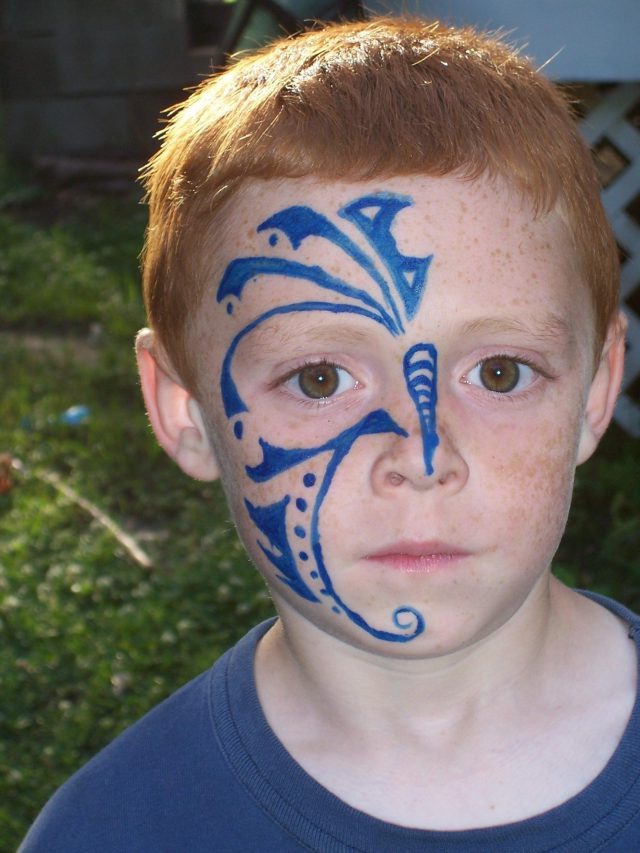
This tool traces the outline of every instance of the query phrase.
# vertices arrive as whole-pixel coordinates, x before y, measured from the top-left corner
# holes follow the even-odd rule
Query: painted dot
[[[338,614],[341,612],[339,608],[337,606],[333,606],[332,609],[333,612]]]
[[[327,596],[325,595],[329,595],[329,591],[326,589],[324,588],[320,590],[320,592],[321,594]]]
[[[296,506],[298,510],[302,512],[306,511],[307,507],[307,503],[304,499],[300,498],[299,497],[296,501]]]
[[[304,551],[300,551],[299,554],[299,558],[303,561],[307,561],[309,558],[308,554]],[[314,573],[312,573],[313,577]],[[317,573],[315,573],[316,575],[317,577]]]
[[[226,310],[228,315],[231,315],[233,312],[234,308],[232,303],[230,302],[228,302],[226,306]]]
[[[315,484],[316,480],[315,474],[310,473],[306,473],[303,478],[303,483],[305,487],[311,487]]]
[[[294,529],[294,532],[297,537],[304,539],[306,536],[306,532],[304,528],[300,526],[296,526]]]
[[[316,579],[320,576],[319,575],[317,571],[312,571],[310,574],[311,578]]]
[[[243,423],[240,421],[235,421],[233,428],[234,434],[237,439],[241,439],[243,435]]]
[[[272,246],[276,246],[278,242],[278,236],[275,234],[271,234],[269,238],[269,244]]]

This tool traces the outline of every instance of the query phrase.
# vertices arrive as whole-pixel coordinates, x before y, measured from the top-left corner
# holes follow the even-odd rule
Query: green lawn
[[[22,463],[22,471],[13,472],[14,487],[0,496],[0,851],[12,851],[49,794],[82,762],[155,703],[203,669],[251,625],[272,613],[270,601],[235,536],[219,487],[189,481],[156,446],[146,422],[134,368],[132,340],[144,317],[138,286],[137,260],[146,214],[135,198],[110,202],[82,194],[61,203],[26,186],[6,189],[7,178],[0,202],[0,450]],[[54,480],[103,511],[151,557],[151,567],[140,566],[116,537],[84,507],[50,483]],[[88,406],[90,418],[75,427],[59,419],[74,404]]]
[[[133,363],[132,339],[144,319],[138,288],[137,262],[146,214],[136,199],[99,199],[86,193],[46,194],[26,178],[5,174],[0,179],[0,449],[22,467],[12,471],[13,487],[0,495],[0,689],[0,850],[12,851],[46,798],[72,771],[152,705],[208,665],[246,629],[271,613],[270,601],[234,535],[219,487],[188,481],[156,447],[145,420]],[[559,574],[573,584],[605,590],[640,610],[640,457],[637,444],[615,429],[606,439],[600,456],[578,472],[575,507],[557,562]],[[74,405],[88,406],[89,418],[74,426],[60,417]],[[118,529],[132,537],[150,558],[150,567],[135,559]],[[115,530],[96,517],[98,509],[119,527]]]

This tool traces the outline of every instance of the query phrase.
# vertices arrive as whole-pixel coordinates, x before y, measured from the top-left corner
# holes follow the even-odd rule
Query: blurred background
[[[150,707],[207,666],[253,624],[271,614],[271,604],[235,536],[218,486],[188,481],[157,448],[146,423],[133,364],[132,337],[144,321],[138,278],[138,258],[146,220],[136,173],[155,148],[160,113],[235,52],[257,46],[282,33],[295,32],[313,19],[358,18],[366,14],[359,0],[55,0],[0,0],[0,851],[12,851],[49,795],[70,773]],[[640,4],[635,0],[539,0],[535,3],[506,0],[416,0],[409,8],[425,17],[503,31],[552,78],[568,87],[601,176],[603,197],[620,246],[624,306],[630,320],[627,374],[614,425],[597,456],[578,471],[574,508],[554,569],[569,584],[601,590],[640,610],[640,50]],[[387,0],[367,8],[391,13],[402,4]]]

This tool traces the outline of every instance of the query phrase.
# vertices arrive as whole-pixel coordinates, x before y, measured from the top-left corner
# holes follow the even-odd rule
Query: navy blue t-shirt
[[[460,831],[431,831],[411,829],[380,821],[352,808],[315,782],[288,754],[269,727],[258,700],[253,672],[256,644],[272,623],[267,622],[254,629],[209,670],[196,678],[132,726],[72,777],[50,800],[25,839],[19,853],[214,853],[286,853],[303,850],[342,853],[347,851],[403,853],[519,853],[607,851],[611,853],[640,852],[640,702],[638,698],[623,738],[603,772],[583,791],[557,808],[521,822],[489,828]],[[640,620],[620,605],[592,595],[629,624],[629,637],[640,643]]]

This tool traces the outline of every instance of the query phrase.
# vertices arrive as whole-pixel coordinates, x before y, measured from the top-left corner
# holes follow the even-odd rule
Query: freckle
[[[309,488],[313,486],[316,481],[316,476],[312,473],[306,473],[303,477],[303,482],[304,486]]]

